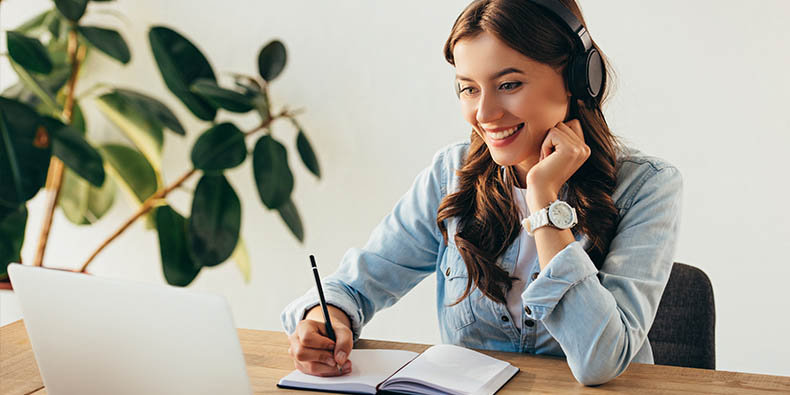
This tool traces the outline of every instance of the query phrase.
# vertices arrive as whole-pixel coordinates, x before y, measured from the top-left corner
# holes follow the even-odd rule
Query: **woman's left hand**
[[[532,213],[549,205],[552,201],[556,200],[560,189],[568,180],[582,165],[589,157],[591,152],[589,147],[585,142],[580,122],[574,118],[566,123],[560,122],[549,130],[542,144],[539,162],[532,167],[526,176],[527,192],[527,202]]]

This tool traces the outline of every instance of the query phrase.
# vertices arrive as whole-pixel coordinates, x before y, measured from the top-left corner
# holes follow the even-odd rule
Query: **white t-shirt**
[[[523,323],[523,305],[521,296],[526,287],[527,280],[531,274],[529,269],[537,254],[534,238],[527,233],[523,226],[519,237],[520,243],[517,263],[513,275],[520,280],[513,280],[512,287],[506,296],[507,307],[517,327],[521,330]],[[519,221],[529,216],[529,210],[525,200],[526,189],[519,188],[514,185],[513,190],[514,199],[521,214]]]

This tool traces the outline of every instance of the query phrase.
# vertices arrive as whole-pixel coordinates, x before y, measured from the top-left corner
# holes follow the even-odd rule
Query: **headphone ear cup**
[[[569,89],[574,98],[585,100],[590,96],[587,87],[587,61],[585,54],[577,54],[571,56],[567,67],[568,83]]]
[[[590,97],[595,98],[599,95],[602,89],[604,73],[602,59],[598,51],[593,47],[586,55],[586,65],[585,69],[586,81],[586,88]]]
[[[573,56],[569,59],[568,72],[568,82],[569,88],[574,97],[587,101],[598,96],[601,90],[603,83],[603,68],[601,56],[594,47],[585,53]]]

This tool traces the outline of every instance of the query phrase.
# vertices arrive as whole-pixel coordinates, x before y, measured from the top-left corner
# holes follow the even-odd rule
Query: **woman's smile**
[[[486,141],[490,146],[499,147],[503,147],[511,143],[518,137],[524,128],[525,123],[521,123],[507,129],[501,129],[501,128],[492,130],[483,128],[485,131]]]

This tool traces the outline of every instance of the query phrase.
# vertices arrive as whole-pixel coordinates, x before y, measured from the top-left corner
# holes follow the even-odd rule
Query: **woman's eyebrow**
[[[492,80],[511,73],[517,73],[524,74],[524,72],[518,69],[511,67],[509,67],[495,73],[488,78]],[[473,82],[471,78],[459,75],[455,75],[457,80]]]

